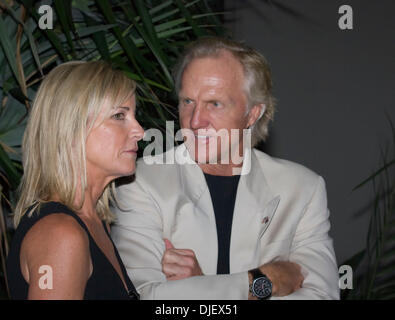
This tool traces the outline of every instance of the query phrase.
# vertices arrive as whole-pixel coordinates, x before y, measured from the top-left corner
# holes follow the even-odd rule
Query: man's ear
[[[263,115],[266,110],[266,105],[264,104],[260,104],[253,106],[250,111],[248,116],[248,120],[247,127],[249,128],[253,126]]]

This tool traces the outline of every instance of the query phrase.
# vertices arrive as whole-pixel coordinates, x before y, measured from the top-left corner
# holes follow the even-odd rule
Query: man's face
[[[190,130],[184,130],[184,140],[189,152],[196,162],[203,163],[223,163],[230,160],[229,153],[242,152],[242,130],[253,124],[255,120],[247,110],[247,100],[243,89],[244,81],[244,74],[242,66],[229,52],[224,51],[217,57],[211,57],[195,59],[186,67],[183,74],[179,96],[179,111],[181,128]],[[231,128],[235,132],[239,132],[238,136],[232,139]]]

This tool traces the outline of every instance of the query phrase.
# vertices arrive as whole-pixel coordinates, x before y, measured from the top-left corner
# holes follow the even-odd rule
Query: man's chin
[[[200,164],[229,164],[229,161],[222,161],[220,156],[218,156],[215,154],[210,156],[204,155],[200,155],[202,156],[197,155],[191,158],[197,163]]]
[[[227,159],[223,159],[227,157],[223,155],[221,155],[220,151],[216,150],[211,150],[208,148],[204,148],[201,146],[191,146],[186,143],[186,146],[190,156],[193,161],[199,164],[229,164],[229,158]]]

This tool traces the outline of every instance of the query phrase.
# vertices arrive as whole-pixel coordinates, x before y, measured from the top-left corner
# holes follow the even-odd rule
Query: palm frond
[[[373,190],[374,198],[366,242],[366,248],[357,254],[352,258],[342,263],[351,265],[357,274],[354,280],[355,284],[355,288],[350,291],[346,291],[342,293],[342,299],[394,299],[393,291],[395,287],[395,166],[392,165],[395,163],[395,130],[390,117],[387,115],[391,130],[391,136],[393,140],[385,149],[381,148],[381,167],[361,183],[356,186],[354,190],[371,183]]]
[[[166,120],[177,120],[177,104],[172,93],[173,85],[171,70],[184,45],[202,35],[219,34],[225,30],[217,17],[220,13],[212,12],[206,0],[183,1],[179,0],[141,0],[135,1],[113,0],[80,0],[66,1],[62,0],[42,1],[20,0],[18,1],[0,1],[0,186],[2,190],[0,200],[0,276],[0,282],[4,282],[5,273],[4,264],[9,239],[6,218],[15,204],[16,190],[23,172],[21,161],[21,143],[30,104],[34,99],[38,86],[48,72],[58,64],[71,60],[105,60],[137,82],[138,103],[137,118],[144,128],[156,127],[164,133]],[[41,4],[50,5],[53,11],[53,29],[41,30],[38,25],[41,15],[37,11]],[[0,297],[7,296],[0,289]]]

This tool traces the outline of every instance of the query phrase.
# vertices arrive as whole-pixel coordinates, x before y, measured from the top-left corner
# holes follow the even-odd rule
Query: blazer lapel
[[[246,149],[243,167],[250,165],[250,169],[248,173],[242,171],[239,183],[236,199],[233,217],[230,253],[230,269],[231,273],[244,271],[253,266],[259,257],[256,256],[259,239],[263,236],[270,224],[280,201],[280,196],[276,196],[270,188],[265,177],[259,162],[253,150]]]
[[[191,229],[193,233],[185,236],[191,238],[193,248],[204,273],[209,274],[216,274],[217,269],[218,249],[218,242],[215,217],[210,193],[205,180],[203,172],[200,168],[190,157],[184,144],[177,148],[178,155],[183,154],[182,157],[187,161],[185,165],[179,166],[184,193],[188,200],[194,204],[193,212],[188,212],[189,217],[184,217],[193,225]]]
[[[246,149],[237,192],[233,217],[230,250],[230,272],[241,272],[254,265],[259,258],[256,253],[259,240],[264,234],[269,226],[280,201],[280,196],[276,196],[268,185],[261,166],[253,151]],[[189,234],[185,234],[185,230],[180,230],[179,235],[188,240],[182,242],[189,245],[194,250],[202,269],[205,274],[216,274],[218,254],[218,242],[215,217],[210,193],[201,169],[190,157],[186,148],[183,144],[176,149],[176,157],[181,155],[184,165],[178,166],[182,182],[183,193],[193,205],[193,209],[183,213],[189,216],[183,218],[184,223],[188,223]]]

